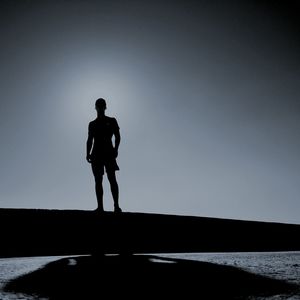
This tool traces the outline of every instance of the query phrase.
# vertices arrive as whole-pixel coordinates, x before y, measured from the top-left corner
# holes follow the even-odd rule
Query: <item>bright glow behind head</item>
[[[106,114],[117,117],[122,123],[124,127],[130,127],[130,121],[139,111],[138,92],[137,85],[138,79],[132,77],[132,73],[122,72],[122,69],[118,69],[111,66],[107,67],[88,64],[86,67],[82,67],[79,72],[72,71],[66,74],[65,86],[65,90],[62,97],[63,101],[62,105],[64,116],[67,116],[66,123],[73,128],[75,133],[74,124],[77,129],[86,127],[87,121],[96,117],[96,113],[94,105],[96,100],[101,97],[105,99],[107,103],[107,107]]]

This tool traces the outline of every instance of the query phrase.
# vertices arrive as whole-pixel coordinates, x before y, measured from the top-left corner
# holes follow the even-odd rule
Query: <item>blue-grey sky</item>
[[[0,207],[76,209],[96,209],[93,177],[89,165],[85,160],[85,147],[88,123],[96,117],[94,101],[101,96],[107,100],[107,115],[116,117],[120,125],[122,138],[118,161],[119,165],[120,203],[124,211],[133,211],[300,223],[300,120],[300,58],[299,1],[108,1],[74,0],[70,1],[2,0],[0,6],[1,23],[0,72],[1,97],[0,104]],[[113,204],[106,179],[104,209],[112,211]]]

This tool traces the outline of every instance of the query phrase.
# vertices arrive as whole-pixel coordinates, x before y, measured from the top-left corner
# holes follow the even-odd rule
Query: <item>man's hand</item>
[[[92,162],[91,155],[89,154],[87,154],[86,159],[88,163],[91,163]]]

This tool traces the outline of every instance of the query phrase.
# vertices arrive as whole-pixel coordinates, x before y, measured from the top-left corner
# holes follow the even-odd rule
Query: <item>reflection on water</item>
[[[181,254],[162,254],[161,256],[167,257],[187,259],[209,262],[215,263],[223,265],[228,265],[241,268],[256,274],[262,275],[281,280],[285,280],[292,283],[300,284],[300,252],[271,252],[255,253],[203,253]]]
[[[209,262],[224,265],[228,265],[240,268],[253,273],[266,276],[296,284],[300,286],[300,252],[282,252],[278,253],[204,253],[182,254],[162,254],[158,256],[164,257],[175,258]],[[48,263],[63,258],[62,255],[58,257],[44,257],[22,258],[10,258],[0,259],[0,298],[4,300],[11,299],[22,299],[26,300],[43,299],[33,295],[17,294],[7,293],[3,291],[3,288],[7,282],[17,277],[41,268]],[[269,297],[266,299],[300,299],[300,288],[299,293],[292,295],[278,295],[275,297]],[[74,264],[75,260],[70,258],[69,264]]]
[[[279,299],[300,300],[300,252],[251,252],[247,253],[197,253],[175,254],[163,254],[160,256],[203,261],[224,265],[234,266],[253,273],[281,280],[284,280],[291,283],[299,285],[299,291],[292,295],[279,295],[271,297],[261,298],[263,297],[256,298],[254,297],[250,299]]]
[[[19,276],[24,275],[31,272],[43,267],[45,265],[50,262],[63,258],[63,256],[57,257],[32,257],[26,258],[28,257],[20,258],[4,258],[0,259],[0,300],[24,300],[43,299],[36,296],[26,295],[18,293],[14,294],[5,292],[3,290],[3,286],[11,280]]]

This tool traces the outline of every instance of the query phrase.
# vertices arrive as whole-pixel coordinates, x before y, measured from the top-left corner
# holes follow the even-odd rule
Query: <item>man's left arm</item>
[[[115,151],[115,155],[117,158],[118,154],[118,151],[121,139],[120,130],[120,129],[116,120],[115,119],[114,133],[115,139],[115,143],[114,147]]]
[[[88,129],[88,138],[86,144],[86,159],[90,164],[91,162],[91,151],[93,144],[93,140],[92,127],[90,122]]]

